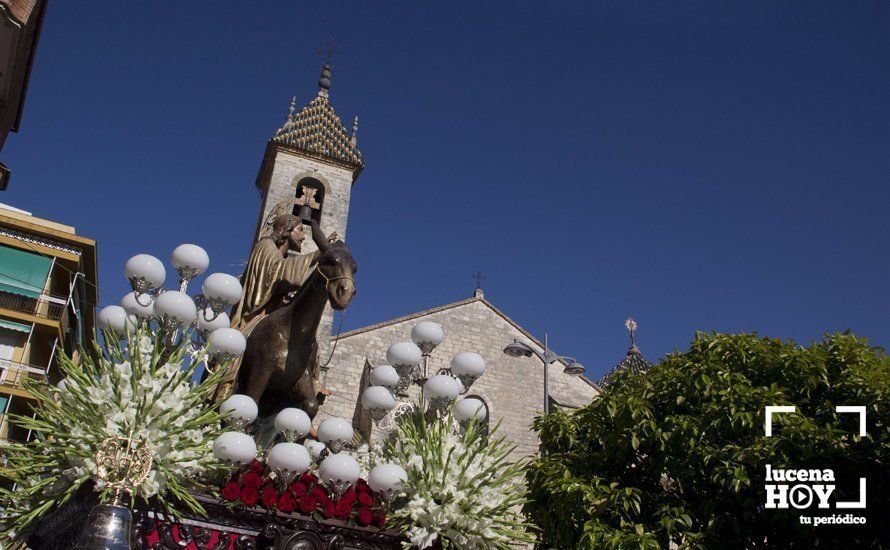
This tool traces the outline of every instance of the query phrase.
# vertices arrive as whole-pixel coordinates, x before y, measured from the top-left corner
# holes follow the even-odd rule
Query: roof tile
[[[289,147],[354,168],[362,168],[364,164],[362,155],[325,95],[320,94],[298,112],[289,114],[284,123],[276,132],[272,139],[273,142]]]

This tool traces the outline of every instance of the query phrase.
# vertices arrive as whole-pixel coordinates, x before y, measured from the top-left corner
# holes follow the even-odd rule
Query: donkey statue
[[[343,310],[350,304],[356,292],[354,277],[358,266],[343,241],[329,243],[317,225],[312,223],[312,237],[321,254],[315,269],[305,281],[295,299],[285,306],[276,309],[258,323],[249,336],[236,383],[237,392],[250,396],[259,406],[259,418],[268,420],[283,408],[290,407],[302,408],[313,419],[325,397],[317,392],[314,380],[318,370],[316,333],[325,307],[329,301],[334,310]]]

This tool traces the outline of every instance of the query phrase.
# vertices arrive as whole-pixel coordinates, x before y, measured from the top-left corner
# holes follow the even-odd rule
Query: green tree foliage
[[[541,437],[542,457],[533,462],[527,473],[532,499],[525,511],[542,529],[544,546],[564,548],[663,548],[669,540],[686,548],[886,548],[890,489],[888,481],[888,394],[890,390],[890,360],[883,351],[850,334],[834,334],[806,348],[749,334],[735,335],[698,333],[687,353],[672,354],[644,375],[623,375],[589,406],[574,412],[559,412],[537,419],[535,426]],[[765,509],[765,465],[775,468],[833,468],[838,484],[829,510]],[[798,516],[839,514],[867,515],[866,526],[802,526]],[[867,510],[837,510],[833,501],[857,501],[859,476],[868,478]],[[773,438],[764,436],[764,408],[768,405],[795,405],[798,413],[773,416]],[[835,413],[836,405],[866,405],[868,436],[858,436],[858,415]]]

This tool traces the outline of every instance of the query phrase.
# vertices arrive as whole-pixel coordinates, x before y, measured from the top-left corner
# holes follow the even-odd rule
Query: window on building
[[[8,414],[12,414],[31,417],[34,414],[32,406],[34,404],[33,400],[16,396],[7,396],[10,400],[6,407]],[[13,424],[7,422],[6,431],[6,438],[13,441],[27,441],[29,434],[29,430],[17,425]]]
[[[28,326],[0,319],[0,368],[4,367],[3,362],[13,360],[17,348],[21,346],[23,338],[21,334],[16,327],[19,326],[24,327],[27,332]]]
[[[52,259],[43,256],[0,244],[0,291],[37,299],[43,291],[52,263]]]
[[[52,266],[52,259],[12,247],[0,245],[0,305],[7,308],[28,313],[36,313],[38,306],[38,300],[43,292]]]

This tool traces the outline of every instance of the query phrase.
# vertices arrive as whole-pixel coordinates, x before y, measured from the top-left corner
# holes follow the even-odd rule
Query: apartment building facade
[[[0,204],[0,440],[27,440],[31,434],[7,421],[10,414],[30,415],[35,400],[22,385],[27,378],[42,378],[54,383],[61,377],[56,361],[60,349],[76,357],[79,345],[88,342],[94,330],[97,295],[96,241],[76,234],[75,228],[56,222],[35,217],[28,212]]]

